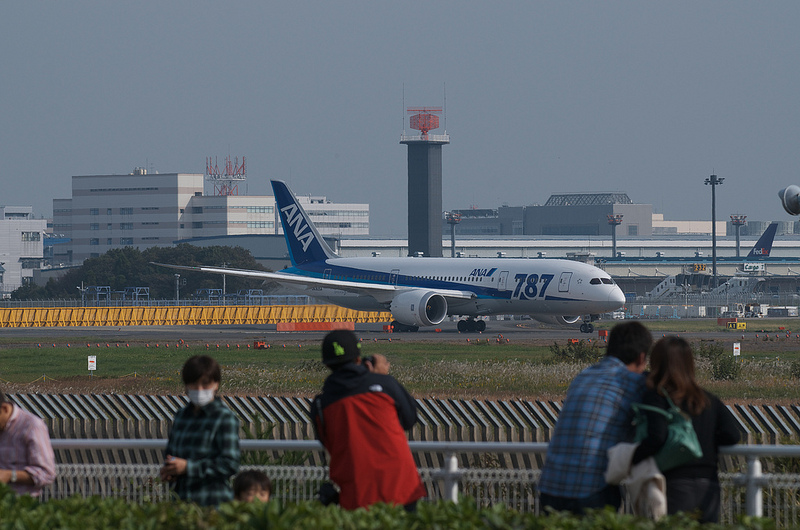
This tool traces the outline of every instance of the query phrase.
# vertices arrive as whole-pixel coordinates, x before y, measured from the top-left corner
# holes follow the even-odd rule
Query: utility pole
[[[180,286],[179,288],[180,282],[180,274],[176,273],[174,274],[175,280],[175,297],[176,301],[180,301]]]
[[[706,178],[704,182],[705,185],[710,185],[712,190],[712,264],[713,288],[716,288],[718,284],[717,279],[716,254],[716,236],[715,195],[716,186],[722,185],[724,178],[716,177],[718,176],[713,174]]]

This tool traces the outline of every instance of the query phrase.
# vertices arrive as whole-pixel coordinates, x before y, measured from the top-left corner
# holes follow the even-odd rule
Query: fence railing
[[[549,444],[540,442],[412,442],[408,443],[413,453],[430,453],[443,455],[441,467],[421,467],[420,474],[428,488],[429,498],[457,502],[461,495],[472,497],[482,506],[500,503],[517,510],[538,513],[539,506],[535,488],[540,472],[536,469],[502,469],[487,462],[478,462],[471,468],[459,467],[459,454],[503,454],[544,455]],[[800,473],[762,473],[762,458],[800,459],[800,445],[740,445],[719,449],[722,455],[741,457],[744,469],[737,473],[721,473],[722,499],[722,522],[733,522],[738,514],[773,517],[782,527],[800,525]],[[169,498],[168,486],[157,480],[159,466],[155,464],[59,464],[57,481],[45,490],[42,498],[59,498],[75,494],[123,497],[135,502],[150,502]],[[269,465],[282,452],[322,452],[323,448],[318,441],[298,440],[243,440],[239,442],[244,452],[260,451],[265,461],[247,466],[265,468],[273,480],[276,497],[289,501],[301,501],[315,498],[320,485],[327,479],[327,468],[319,465]],[[165,439],[52,439],[52,445],[55,450],[163,450],[167,445]]]

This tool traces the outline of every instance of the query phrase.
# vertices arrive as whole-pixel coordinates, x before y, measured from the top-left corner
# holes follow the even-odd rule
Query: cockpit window
[[[601,284],[601,280],[598,278],[593,278],[590,280],[590,284],[594,285],[598,285]]]
[[[612,279],[610,278],[603,278],[601,279],[604,284],[612,284],[614,283]]]

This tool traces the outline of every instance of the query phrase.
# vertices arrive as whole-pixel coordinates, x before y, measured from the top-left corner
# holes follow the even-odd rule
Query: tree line
[[[150,299],[175,299],[175,272],[181,275],[181,298],[188,297],[200,289],[221,289],[223,280],[220,275],[183,270],[179,271],[152,265],[151,262],[191,266],[224,266],[238,269],[267,270],[255,260],[249,251],[241,247],[217,246],[199,247],[183,243],[172,247],[151,247],[142,251],[131,247],[110,250],[99,257],[86,259],[81,267],[74,268],[59,278],[50,278],[45,286],[31,284],[23,286],[12,292],[12,300],[81,299],[80,286],[109,286],[112,291],[123,291],[129,287],[149,287]],[[263,280],[228,276],[226,278],[226,293],[233,293],[239,290],[261,288]]]

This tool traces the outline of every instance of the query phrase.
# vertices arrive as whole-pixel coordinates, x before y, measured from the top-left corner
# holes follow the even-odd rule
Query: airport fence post
[[[444,498],[452,502],[457,503],[458,501],[458,482],[459,478],[457,458],[455,452],[447,452],[445,455],[444,491]]]
[[[746,489],[746,512],[748,516],[762,517],[763,513],[763,504],[762,479],[763,479],[761,462],[757,456],[748,456],[747,460]]]

